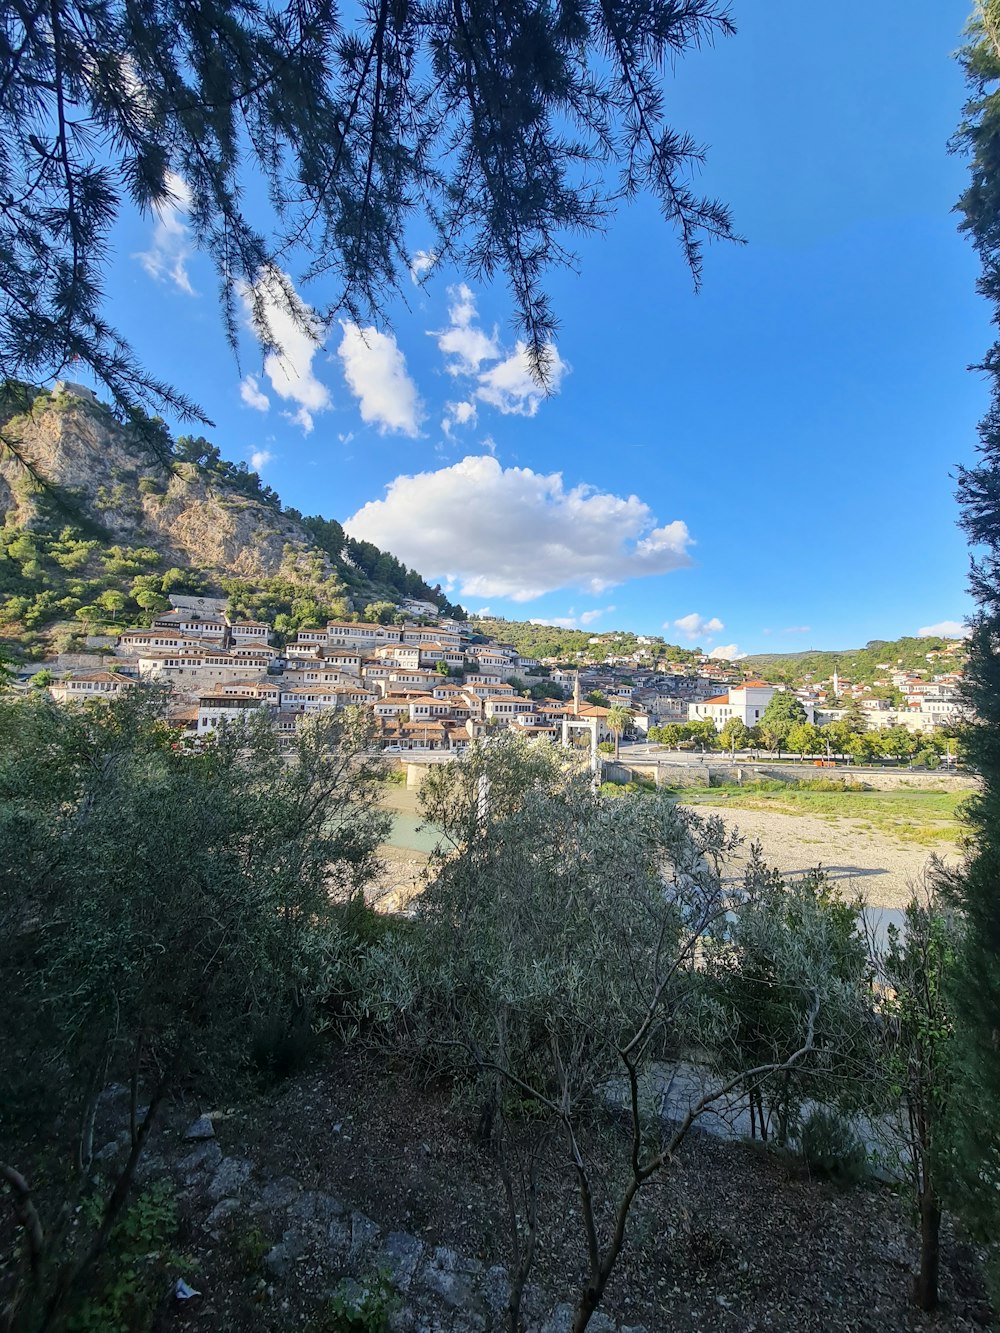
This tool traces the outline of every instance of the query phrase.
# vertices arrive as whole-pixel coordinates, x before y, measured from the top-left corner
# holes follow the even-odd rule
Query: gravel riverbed
[[[896,909],[903,907],[911,897],[911,886],[919,881],[933,853],[925,846],[905,842],[862,825],[862,821],[846,818],[827,818],[743,809],[724,811],[700,805],[691,807],[701,815],[720,814],[730,826],[738,828],[748,845],[760,841],[767,861],[789,875],[821,867],[846,894],[860,892],[871,906]],[[940,843],[932,852],[946,863],[956,863],[962,856],[956,844]],[[734,869],[739,871],[743,859],[738,855]]]

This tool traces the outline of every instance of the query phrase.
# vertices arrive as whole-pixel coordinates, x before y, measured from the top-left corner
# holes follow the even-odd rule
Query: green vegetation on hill
[[[863,648],[781,654],[756,654],[741,660],[742,668],[770,682],[797,686],[830,680],[835,669],[841,677],[856,684],[870,684],[896,670],[931,670],[926,654],[948,648],[955,641],[937,637],[921,637],[905,636],[894,641],[870,640]],[[964,652],[953,655],[956,666],[964,660]],[[938,663],[932,668],[939,672],[942,668]]]
[[[162,422],[145,418],[120,428],[103,407],[62,394],[10,384],[0,394],[6,476],[12,499],[0,527],[0,633],[30,654],[80,648],[86,634],[148,622],[151,614],[169,607],[168,593],[228,595],[232,614],[273,622],[279,633],[291,634],[301,627],[315,627],[332,618],[386,619],[402,598],[433,602],[443,614],[464,617],[463,611],[396,558],[369,543],[348,538],[339,522],[282,508],[279,495],[243,463],[231,463],[204,437],[181,436],[174,440]],[[144,528],[143,503],[156,496],[166,501],[168,488],[178,478],[189,487],[205,486],[226,505],[259,504],[259,530],[274,538],[280,518],[299,524],[307,539],[288,540],[280,554],[280,568],[270,575],[248,578],[222,568],[178,567],[177,554]],[[95,466],[108,472],[88,495],[51,483],[40,484],[17,460],[14,441],[45,422],[47,412],[79,411],[107,426],[129,469],[95,456]],[[117,522],[120,534],[123,513],[136,541],[116,540],[108,522]],[[19,519],[21,501],[31,503],[30,527]]]
[[[610,656],[625,656],[648,650],[652,659],[694,665],[702,655],[700,648],[686,649],[652,637],[624,631],[605,632],[598,636],[594,632],[499,618],[476,618],[472,623],[475,630],[486,637],[513,645],[523,656],[550,657],[571,661],[581,658],[586,661],[599,662]]]

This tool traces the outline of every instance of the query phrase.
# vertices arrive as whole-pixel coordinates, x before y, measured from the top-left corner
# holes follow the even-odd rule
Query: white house
[[[752,681],[732,689],[727,693],[689,704],[688,709],[688,721],[708,719],[713,722],[717,730],[721,731],[730,719],[737,718],[750,728],[758,724],[776,691],[775,687],[760,681]],[[804,705],[807,709],[807,718],[811,709]]]
[[[93,698],[107,699],[120,693],[136,682],[106,670],[75,674],[63,679],[55,681],[49,686],[50,696],[58,703],[75,700],[82,701]]]

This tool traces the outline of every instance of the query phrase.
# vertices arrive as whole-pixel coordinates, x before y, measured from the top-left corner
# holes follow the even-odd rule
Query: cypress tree
[[[996,341],[977,368],[989,379],[990,405],[979,426],[978,462],[958,470],[961,523],[973,548],[970,585],[977,607],[971,621],[964,694],[975,719],[968,731],[968,757],[983,781],[968,813],[973,847],[966,864],[951,884],[965,915],[966,929],[961,964],[955,982],[962,1046],[960,1093],[954,1100],[958,1122],[953,1158],[957,1203],[968,1220],[995,1236],[1000,1214],[1000,341]],[[968,42],[960,54],[970,91],[954,147],[970,157],[970,182],[959,201],[960,226],[972,242],[982,265],[977,290],[992,304],[995,323],[1000,320],[1000,0],[980,4],[970,26]]]

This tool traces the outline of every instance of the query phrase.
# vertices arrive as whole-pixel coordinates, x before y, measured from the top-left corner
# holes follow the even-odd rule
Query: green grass
[[[773,812],[793,816],[807,816],[827,820],[850,819],[862,822],[866,830],[929,846],[958,841],[962,831],[961,806],[969,793],[930,789],[875,791],[849,786],[837,791],[812,790],[804,786],[787,785],[779,787],[773,782],[735,786],[685,789],[677,795],[687,804]]]

